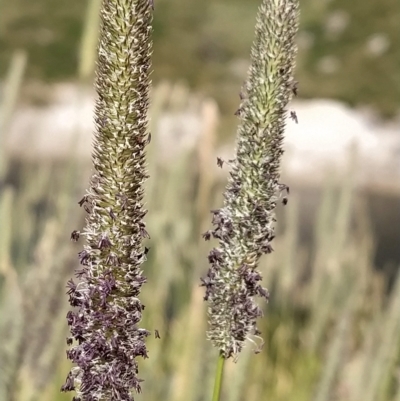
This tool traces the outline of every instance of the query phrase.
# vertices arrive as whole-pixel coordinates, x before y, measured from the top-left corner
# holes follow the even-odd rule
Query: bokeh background
[[[274,253],[263,259],[260,267],[272,296],[260,325],[265,343],[262,353],[254,356],[256,345],[249,343],[237,362],[228,362],[222,396],[225,400],[326,401],[400,401],[400,149],[400,3],[396,0],[302,0],[296,78],[299,82],[299,95],[289,107],[297,113],[298,124],[288,119],[281,179],[291,187],[288,206],[279,206]],[[72,397],[58,392],[70,367],[65,355],[67,298],[64,284],[72,276],[82,244],[70,242],[70,232],[84,227],[84,211],[77,206],[89,181],[94,92],[92,88],[100,0],[0,0],[0,401],[66,401]],[[228,159],[233,154],[240,88],[246,78],[258,0],[155,0],[153,76],[151,119],[152,142],[148,149],[150,179],[146,182],[150,252],[144,268],[149,281],[143,288],[144,313],[143,327],[160,332],[161,339],[149,338],[149,359],[140,363],[144,390],[137,400],[210,400],[217,353],[205,339],[206,315],[199,279],[207,269],[207,252],[212,245],[201,240],[201,233],[210,228],[210,210],[221,206],[227,170],[216,167],[216,156]]]

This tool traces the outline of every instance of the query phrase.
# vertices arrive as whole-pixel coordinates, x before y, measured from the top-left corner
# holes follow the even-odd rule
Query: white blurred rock
[[[400,148],[400,126],[397,132],[393,128],[372,124],[365,115],[338,102],[330,100],[316,100],[315,101],[299,102],[293,103],[290,108],[296,111],[299,123],[297,124],[288,118],[285,139],[286,154],[284,160],[285,171],[289,174],[309,176],[310,175],[317,177],[321,175],[320,171],[325,171],[332,167],[337,171],[345,172],[348,167],[349,158],[352,148],[355,150],[359,168],[364,180],[376,170],[383,171],[384,167],[396,158],[396,145]],[[396,171],[400,175],[400,163]]]
[[[93,127],[94,92],[85,90],[79,91],[76,86],[69,84],[59,84],[54,86],[49,104],[45,106],[24,105],[17,108],[15,112],[6,136],[6,148],[9,153],[16,156],[29,159],[50,158],[66,158],[71,152],[76,156],[89,158],[91,150]]]

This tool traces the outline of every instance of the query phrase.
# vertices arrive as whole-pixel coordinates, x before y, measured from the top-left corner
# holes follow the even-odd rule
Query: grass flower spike
[[[212,236],[219,240],[219,246],[211,251],[209,255],[210,267],[206,277],[201,280],[206,288],[205,298],[208,302],[209,328],[208,337],[224,359],[234,356],[240,352],[246,339],[259,333],[256,326],[256,319],[263,314],[253,298],[260,296],[268,299],[268,291],[260,285],[261,275],[256,269],[261,255],[272,252],[271,242],[274,237],[274,210],[282,192],[288,192],[288,188],[279,182],[279,172],[280,160],[283,153],[282,144],[288,103],[297,90],[293,75],[296,51],[295,38],[298,28],[298,0],[264,0],[258,11],[255,38],[251,53],[251,65],[241,98],[241,104],[236,114],[240,119],[237,143],[236,158],[229,163],[231,167],[230,176],[224,196],[224,207],[212,212],[214,229],[204,234],[206,240]],[[222,166],[222,160],[218,158],[218,164]]]
[[[143,219],[146,213],[143,204],[143,184],[146,179],[145,148],[151,139],[147,130],[147,115],[149,99],[150,74],[152,4],[150,0],[103,0],[101,10],[101,27],[96,79],[97,100],[95,110],[96,131],[92,156],[94,171],[89,190],[80,203],[88,213],[84,232],[87,242],[79,256],[82,268],[76,272],[77,282],[68,282],[70,303],[75,308],[66,315],[72,336],[66,340],[71,347],[67,352],[67,357],[75,363],[61,391],[77,391],[73,401],[133,400],[132,391],[140,392],[137,357],[147,357],[145,339],[149,332],[138,327],[144,307],[138,297],[142,286],[146,279],[142,274],[141,265],[145,258],[146,251],[142,240],[148,236]],[[78,241],[80,233],[74,230],[70,238]]]

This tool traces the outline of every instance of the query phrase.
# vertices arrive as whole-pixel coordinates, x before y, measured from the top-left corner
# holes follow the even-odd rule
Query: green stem
[[[220,354],[218,359],[216,372],[215,377],[214,389],[213,394],[212,401],[219,401],[220,397],[220,394],[222,385],[223,371],[225,359],[223,355],[221,354]]]

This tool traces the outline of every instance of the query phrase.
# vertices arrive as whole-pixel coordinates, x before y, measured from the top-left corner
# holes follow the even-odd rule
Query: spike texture
[[[67,319],[71,334],[66,343],[71,346],[66,356],[75,363],[61,391],[77,391],[73,401],[133,400],[133,393],[141,390],[138,374],[137,357],[147,357],[145,339],[150,333],[138,327],[144,307],[138,298],[142,285],[147,279],[143,276],[141,266],[147,255],[142,240],[148,236],[143,219],[146,213],[143,205],[144,183],[147,177],[145,159],[145,148],[150,139],[147,127],[152,43],[151,39],[152,5],[149,0],[103,0],[101,8],[101,26],[95,88],[97,92],[95,112],[96,131],[92,156],[94,171],[88,192],[79,203],[88,213],[85,230],[81,235],[86,236],[86,244],[79,254],[81,269],[76,272],[77,280],[68,282],[69,302],[74,309],[68,312]],[[71,237],[75,241],[80,238],[76,230]]]
[[[202,285],[206,287],[205,299],[208,303],[209,328],[208,337],[225,358],[238,355],[247,339],[259,334],[256,325],[256,319],[262,315],[262,311],[255,301],[257,295],[268,299],[268,291],[260,285],[262,277],[257,267],[261,255],[272,251],[271,242],[274,237],[274,210],[283,190],[288,191],[288,187],[279,183],[280,174],[279,170],[288,102],[297,89],[293,76],[296,51],[295,38],[298,28],[298,0],[264,0],[258,11],[254,44],[251,53],[251,64],[246,82],[241,95],[241,105],[236,113],[240,119],[235,158],[230,161],[230,176],[224,196],[224,207],[212,212],[214,229],[204,234],[205,239],[213,237],[219,240],[219,245],[210,252],[209,257],[210,267],[206,277],[202,279]]]

